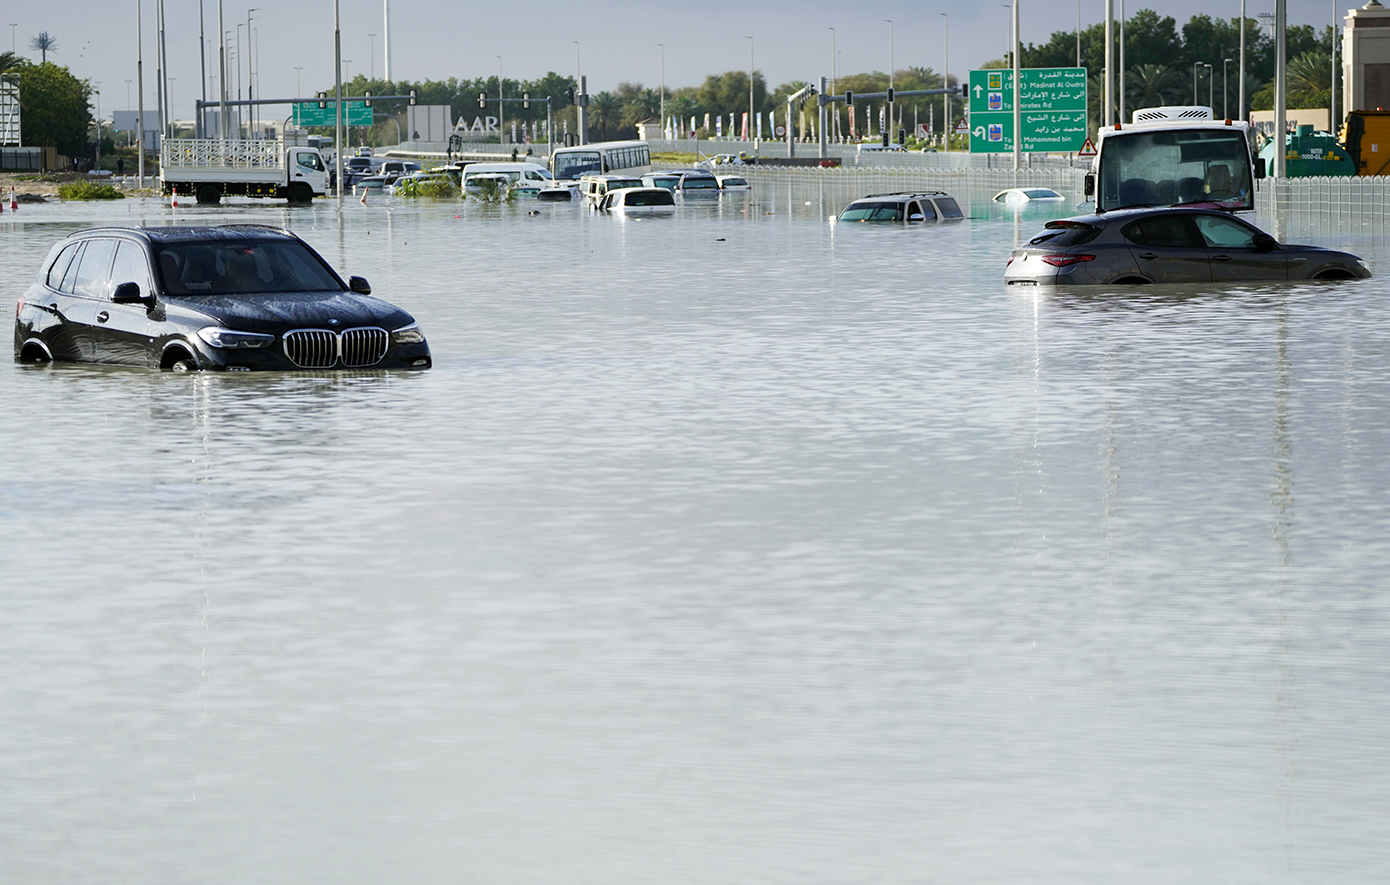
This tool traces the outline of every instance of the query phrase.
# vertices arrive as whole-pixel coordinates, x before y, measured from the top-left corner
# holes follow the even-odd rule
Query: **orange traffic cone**
[[[18,205],[17,199],[14,186],[12,184],[10,204],[11,211],[17,211]]]

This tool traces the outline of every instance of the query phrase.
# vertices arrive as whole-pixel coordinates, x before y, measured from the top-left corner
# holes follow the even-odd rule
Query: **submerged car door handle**
[[[1156,259],[1160,256],[1155,253],[1150,252],[1141,254],[1138,257],[1145,260],[1151,260]]]
[[[1212,256],[1211,261],[1224,262],[1233,260],[1233,256],[1226,255],[1218,255]]]
[[[106,323],[109,319],[109,313],[106,311],[102,311],[97,314],[96,318],[99,323]]]

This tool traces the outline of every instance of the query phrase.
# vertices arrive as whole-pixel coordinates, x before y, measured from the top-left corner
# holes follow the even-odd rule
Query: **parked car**
[[[596,207],[600,205],[605,195],[613,191],[629,188],[644,187],[641,178],[626,176],[606,175],[583,175],[579,180],[579,190],[592,206]]]
[[[717,196],[719,192],[719,183],[717,177],[710,172],[698,169],[679,170],[680,178],[676,191],[685,196]]]
[[[695,164],[697,168],[708,169],[724,166],[739,166],[746,165],[745,161],[741,155],[729,154],[716,154],[708,157],[700,161]]]
[[[717,175],[716,177],[720,190],[726,191],[737,190],[750,190],[751,186],[747,180],[741,176],[735,175]]]
[[[1012,252],[1005,272],[1006,283],[1036,285],[1174,283],[1286,280],[1344,280],[1370,277],[1369,264],[1354,255],[1321,247],[1284,244],[1244,220],[1220,209],[1183,207],[1162,209],[1129,209],[1048,222],[1043,231]]]
[[[963,213],[955,199],[943,191],[907,192],[869,195],[851,202],[835,220],[840,223],[859,222],[898,222],[913,223],[950,221],[963,219]]]
[[[673,191],[679,186],[680,180],[680,174],[671,172],[651,172],[640,176],[644,186],[653,187],[661,187]]]
[[[634,187],[611,191],[601,198],[599,205],[600,210],[629,215],[658,215],[671,214],[676,211],[675,198],[672,192],[664,188],[654,187]]]
[[[352,193],[355,195],[365,192],[383,192],[390,182],[387,176],[383,175],[372,175],[358,179],[352,187]]]
[[[119,364],[178,371],[213,370],[379,369],[430,368],[432,360],[427,342],[411,314],[374,296],[365,278],[354,276],[345,282],[315,250],[291,232],[258,224],[198,227],[98,228],[75,232],[54,246],[16,308],[14,337],[15,359],[24,362],[70,361]]]
[[[378,168],[376,174],[384,176],[388,184],[392,184],[401,177],[421,170],[420,164],[414,161],[389,159],[382,162]]]
[[[343,175],[344,187],[350,189],[361,179],[376,174],[376,170],[379,163],[369,156],[357,156],[344,159],[343,168]]]
[[[1000,191],[992,198],[996,201],[1011,204],[1044,201],[1063,201],[1067,198],[1060,193],[1049,188],[1034,187],[1032,188],[1013,188]]]

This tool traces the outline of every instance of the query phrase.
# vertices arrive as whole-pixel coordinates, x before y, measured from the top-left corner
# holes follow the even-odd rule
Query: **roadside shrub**
[[[469,195],[481,202],[490,203],[513,202],[516,197],[509,186],[494,179],[482,178],[473,185],[476,189]]]
[[[440,199],[457,199],[460,195],[459,187],[447,178],[435,178],[433,179],[413,179],[405,182],[399,186],[396,192],[398,196],[416,197]]]
[[[57,189],[58,196],[64,200],[97,200],[124,199],[124,194],[112,185],[83,181],[61,183]]]

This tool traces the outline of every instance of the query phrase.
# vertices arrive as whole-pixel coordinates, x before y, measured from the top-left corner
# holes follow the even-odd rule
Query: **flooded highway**
[[[1369,882],[1390,864],[1383,823],[1390,815],[1390,506],[1390,249],[1384,236],[1323,231],[1296,238],[1365,257],[1376,276],[1358,282],[1056,291],[1003,286],[1008,250],[1065,210],[996,208],[972,193],[965,222],[917,227],[829,224],[843,193],[756,184],[752,193],[685,201],[671,217],[621,219],[565,204],[477,205],[386,198],[172,208],[157,200],[31,205],[0,215],[0,323],[12,328],[16,301],[57,239],[93,224],[282,224],[420,322],[435,359],[430,371],[180,375],[116,367],[6,365],[0,374],[4,607],[0,607],[0,882],[510,883]]]

